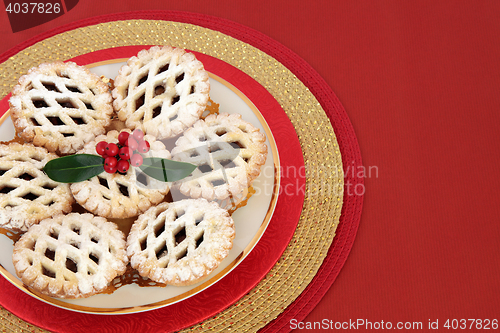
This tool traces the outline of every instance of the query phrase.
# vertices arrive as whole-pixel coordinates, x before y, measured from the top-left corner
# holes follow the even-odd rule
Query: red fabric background
[[[41,26],[12,34],[4,12],[0,13],[1,52],[44,31],[86,17],[139,9],[182,10],[222,17],[245,25],[263,33],[291,49],[311,65],[326,81],[340,100],[353,124],[367,171],[365,182],[366,191],[362,217],[355,243],[347,261],[332,287],[304,321],[331,320],[335,322],[363,319],[374,322],[420,321],[426,329],[429,320],[439,319],[440,327],[449,318],[500,319],[500,227],[499,188],[500,142],[498,132],[500,128],[500,1],[361,1],[351,2],[326,0],[316,1],[199,1],[169,2],[153,1],[137,3],[113,0],[103,1],[83,0],[69,13]]]

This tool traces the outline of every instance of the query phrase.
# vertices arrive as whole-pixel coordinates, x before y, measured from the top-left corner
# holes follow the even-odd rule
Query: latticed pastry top
[[[83,207],[89,211],[97,215],[109,218],[126,218],[133,217],[147,210],[152,205],[156,204],[162,201],[169,190],[169,183],[161,182],[147,176],[138,169],[134,167],[130,167],[126,174],[115,173],[111,174],[104,171],[100,174],[85,181],[71,184],[70,188],[73,195],[77,202]],[[97,143],[101,141],[105,141],[109,143],[118,143],[118,138],[119,132],[113,130],[104,135],[98,136],[95,141],[89,143],[78,153],[97,155],[96,148]],[[151,147],[149,154],[153,157],[170,158],[170,154],[161,141],[157,141],[152,137],[147,135],[143,138],[150,143]]]
[[[127,127],[133,129],[140,128],[146,133],[161,139],[173,137],[179,134],[200,118],[208,103],[210,86],[208,73],[204,69],[203,64],[195,58],[194,54],[189,53],[182,49],[168,46],[155,46],[147,50],[141,50],[138,55],[130,58],[120,70],[118,75],[115,79],[113,92],[114,106],[118,113],[119,119],[125,122]]]
[[[197,122],[178,139],[172,153],[172,159],[194,164],[198,166],[191,175],[175,183],[174,186],[178,187],[182,194],[195,198],[201,197],[210,200],[224,200],[230,197],[240,197],[242,192],[246,190],[260,173],[261,167],[267,159],[267,148],[265,135],[251,124],[241,119],[241,114],[232,114],[222,113],[218,115],[210,115],[205,119]]]
[[[52,180],[43,172],[43,168],[48,161],[58,157],[54,153],[49,153],[46,149],[28,144],[11,143],[0,145],[0,227],[21,231],[26,231],[30,226],[39,222],[43,219],[59,214],[70,212],[74,201],[68,184],[59,183]]]
[[[55,62],[42,64],[29,70],[28,74],[22,76],[12,92],[12,96],[9,100],[12,120],[16,129],[24,140],[38,146],[42,146],[53,152],[64,154],[74,153],[83,147],[85,143],[94,139],[96,135],[103,134],[106,126],[110,123],[113,111],[111,94],[108,86],[96,75],[92,73],[86,68],[72,63]]]
[[[229,251],[232,247],[235,234],[234,229],[234,223],[227,211],[219,207],[216,203],[201,199],[187,199],[170,203],[163,203],[150,209],[139,217],[132,227],[127,239],[127,253],[130,258],[132,267],[138,270],[140,275],[147,277],[156,282],[180,286],[193,284],[200,281],[217,268],[222,260],[227,257]]]
[[[14,246],[13,259],[15,269],[17,274],[25,284],[40,292],[53,297],[68,298],[76,298],[87,297],[102,291],[115,277],[124,273],[128,262],[125,245],[125,236],[117,227],[115,223],[109,222],[104,218],[87,214],[70,213],[41,221],[39,225],[32,226]]]

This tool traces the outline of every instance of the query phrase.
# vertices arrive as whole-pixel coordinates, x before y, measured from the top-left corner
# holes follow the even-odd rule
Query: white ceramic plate
[[[269,151],[268,157],[260,175],[253,184],[256,193],[251,197],[246,206],[238,209],[233,215],[236,228],[236,235],[233,247],[228,256],[214,272],[202,282],[191,286],[181,287],[168,286],[164,287],[140,287],[135,284],[124,285],[111,294],[100,294],[85,299],[71,300],[56,299],[35,293],[28,288],[17,278],[11,259],[13,247],[13,242],[6,235],[0,234],[0,272],[5,278],[25,292],[49,304],[71,310],[92,313],[128,313],[139,312],[157,308],[181,301],[203,290],[212,286],[238,265],[250,252],[263,234],[271,218],[277,198],[274,192],[278,187],[275,170],[279,169],[279,163],[276,145],[270,130],[261,114],[248,98],[233,86],[218,76],[210,74],[211,91],[210,96],[212,100],[220,105],[219,112],[240,113],[243,119],[251,123],[266,134]],[[118,62],[93,67],[92,65],[87,66],[96,74],[112,78],[116,76],[123,62]],[[8,141],[14,138],[15,131],[10,117],[6,117],[0,127],[0,141]]]

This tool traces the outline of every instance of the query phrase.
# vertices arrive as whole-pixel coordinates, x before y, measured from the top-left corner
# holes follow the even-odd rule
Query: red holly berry
[[[118,136],[118,140],[120,145],[125,146],[127,145],[127,141],[130,135],[131,134],[125,131],[122,131]]]
[[[106,157],[104,161],[104,166],[110,168],[116,168],[118,160],[114,157]]]
[[[133,154],[133,152],[130,147],[125,146],[125,147],[120,148],[118,156],[123,160],[129,160]]]
[[[138,143],[134,138],[130,137],[129,138],[127,141],[127,144],[130,149],[132,149],[132,151],[135,151],[138,147]]]
[[[138,150],[141,153],[147,153],[150,149],[150,145],[148,141],[143,141],[139,143]]]
[[[119,151],[119,147],[114,143],[108,143],[105,149],[106,151],[107,156],[112,157],[118,155]]]
[[[106,147],[108,143],[105,141],[100,141],[96,146],[96,152],[100,155],[104,157],[107,153],[106,151]]]
[[[117,171],[117,167],[116,166],[114,167],[109,167],[105,165],[104,168],[104,170],[108,173],[113,174]]]
[[[129,167],[130,166],[128,161],[123,159],[119,161],[118,160],[117,166],[117,170],[121,173],[126,173],[128,171]]]
[[[131,158],[131,160],[130,161],[132,166],[138,167],[142,165],[143,163],[143,157],[139,154],[134,154]]]
[[[133,137],[139,142],[143,140],[144,136],[144,132],[142,130],[138,129],[135,129],[133,133]]]

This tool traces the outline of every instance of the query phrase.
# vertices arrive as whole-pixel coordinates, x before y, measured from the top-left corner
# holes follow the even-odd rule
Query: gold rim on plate
[[[5,97],[16,83],[18,78],[30,68],[43,61],[65,60],[87,53],[113,47],[136,45],[169,45],[199,52],[215,57],[239,69],[254,79],[271,93],[284,110],[295,129],[301,145],[305,166],[306,184],[304,190],[305,198],[297,228],[290,243],[277,263],[260,283],[244,297],[217,315],[184,331],[202,331],[209,327],[211,331],[224,331],[229,327],[237,332],[257,331],[279,316],[304,290],[313,279],[327,254],[339,222],[343,200],[344,179],[341,154],[334,131],[326,114],[318,101],[305,85],[288,69],[278,61],[257,48],[217,31],[191,24],[168,21],[146,20],[126,20],[98,24],[71,30],[43,40],[23,50],[0,65],[0,97]],[[15,329],[32,330],[34,326],[20,321]],[[0,319],[13,318],[5,309],[0,309]]]

